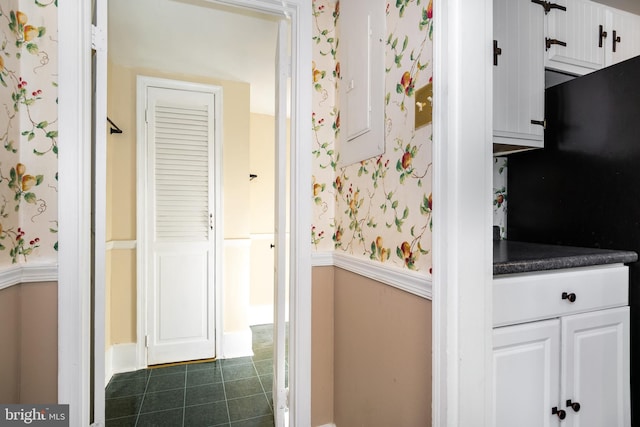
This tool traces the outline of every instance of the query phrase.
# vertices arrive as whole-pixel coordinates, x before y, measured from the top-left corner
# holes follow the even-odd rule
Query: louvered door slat
[[[155,193],[156,207],[155,211],[156,239],[161,240],[165,239],[172,240],[176,239],[207,240],[209,235],[209,149],[210,123],[208,107],[204,105],[199,108],[157,103],[154,109],[155,129]]]

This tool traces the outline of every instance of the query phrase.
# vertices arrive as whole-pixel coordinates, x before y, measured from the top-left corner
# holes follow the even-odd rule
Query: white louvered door
[[[147,92],[147,190],[149,195],[148,240],[149,255],[148,259],[147,316],[147,361],[149,365],[215,357],[213,250],[214,246],[213,191],[213,167],[215,112],[215,92],[148,87]]]

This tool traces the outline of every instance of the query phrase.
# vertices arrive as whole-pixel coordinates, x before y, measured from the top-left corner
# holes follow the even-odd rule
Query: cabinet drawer
[[[500,326],[556,317],[576,313],[628,305],[628,267],[619,264],[604,266],[590,267],[500,276],[493,279],[493,326]],[[575,295],[575,301],[571,302],[571,294]],[[562,299],[565,292],[567,297]]]

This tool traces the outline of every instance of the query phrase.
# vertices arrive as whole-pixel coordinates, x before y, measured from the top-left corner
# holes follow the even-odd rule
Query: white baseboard
[[[126,344],[118,344],[110,346],[105,352],[105,384],[108,384],[113,375],[120,373],[133,371],[137,370],[137,343],[128,343]]]
[[[223,337],[223,346],[222,346],[224,354],[218,356],[225,359],[230,358],[245,357],[254,355],[252,348],[252,332],[249,327],[245,330],[230,332],[224,332]]]
[[[249,313],[249,325],[251,326],[255,325],[272,324],[274,321],[274,309],[273,304],[266,304],[264,305],[254,305],[250,306]]]
[[[330,424],[321,425],[323,426],[317,426],[320,427],[337,427],[336,424],[332,423],[328,423]]]

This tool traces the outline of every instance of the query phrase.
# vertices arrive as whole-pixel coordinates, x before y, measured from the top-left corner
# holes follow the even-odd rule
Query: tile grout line
[[[182,427],[185,427],[186,409],[186,400],[187,386],[188,370],[188,366],[185,366],[184,381],[183,397],[183,401],[182,412],[183,412],[182,417]]]
[[[225,384],[224,373],[222,367],[222,360],[218,368],[219,368],[221,376],[225,403],[227,410],[227,414],[229,425],[231,425],[230,413]]]
[[[146,380],[145,389],[142,395],[142,398],[136,416],[136,418],[134,426],[136,426],[137,427],[140,416],[141,411],[147,391],[147,390],[151,376],[151,372],[149,372],[147,377]]]

